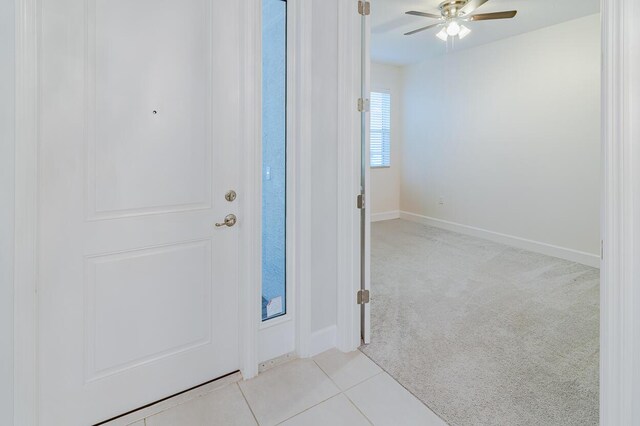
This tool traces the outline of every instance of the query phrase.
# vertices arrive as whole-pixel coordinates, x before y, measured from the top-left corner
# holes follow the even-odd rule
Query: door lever
[[[233,214],[229,214],[224,218],[224,222],[222,223],[215,223],[216,228],[217,227],[221,227],[225,226],[230,227],[234,226],[236,224],[237,220],[236,216]]]

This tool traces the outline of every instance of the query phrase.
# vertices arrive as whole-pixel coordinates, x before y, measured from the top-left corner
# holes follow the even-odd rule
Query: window
[[[371,92],[370,97],[370,167],[390,167],[390,104],[391,98],[390,93],[384,92]]]
[[[286,314],[286,179],[286,66],[287,62],[286,51],[286,30],[287,2],[280,0],[262,0],[262,70],[263,74],[262,89],[262,155],[263,165],[262,198],[262,321]]]

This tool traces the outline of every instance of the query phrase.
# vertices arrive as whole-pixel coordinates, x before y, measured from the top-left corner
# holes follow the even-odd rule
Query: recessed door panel
[[[212,335],[211,313],[212,301],[211,241],[207,240],[91,257],[87,259],[87,286],[85,303],[87,307],[87,328],[85,338],[87,354],[87,382],[150,362],[209,343]]]
[[[88,33],[88,79],[89,179],[90,213],[98,216],[131,214],[158,211],[167,211],[210,206],[211,156],[209,142],[211,135],[211,17],[209,0],[171,1],[160,2],[149,0],[96,0],[89,3],[90,11]]]

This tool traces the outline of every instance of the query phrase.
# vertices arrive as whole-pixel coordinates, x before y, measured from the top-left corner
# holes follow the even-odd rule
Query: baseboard
[[[336,347],[336,335],[337,329],[336,325],[330,326],[312,333],[310,341],[310,356],[314,356],[321,353],[325,351]]]
[[[407,220],[440,228],[463,234],[477,237],[531,251],[575,262],[596,268],[600,268],[600,257],[597,255],[576,250],[518,237],[499,233],[475,227],[456,223],[408,212],[400,211],[400,218]]]
[[[400,217],[401,212],[397,210],[395,211],[390,211],[378,213],[372,213],[371,216],[371,222],[375,222],[395,219],[399,219]]]

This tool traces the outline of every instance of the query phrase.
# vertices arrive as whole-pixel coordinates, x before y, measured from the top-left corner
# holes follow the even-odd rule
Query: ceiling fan
[[[448,0],[443,2],[439,5],[440,15],[430,13],[415,11],[407,11],[405,14],[423,17],[438,19],[440,22],[433,24],[405,33],[405,35],[410,35],[437,27],[443,27],[436,35],[441,40],[446,41],[450,37],[457,37],[461,39],[467,36],[472,31],[463,24],[464,22],[503,19],[508,19],[512,18],[517,14],[516,10],[491,13],[477,14],[472,14],[475,10],[487,2],[489,0]]]

